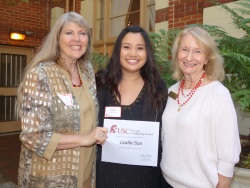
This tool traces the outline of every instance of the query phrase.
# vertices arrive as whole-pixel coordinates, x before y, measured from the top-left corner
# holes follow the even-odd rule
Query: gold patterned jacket
[[[79,166],[81,159],[85,156],[80,147],[78,148],[63,150],[56,150],[61,134],[81,134],[80,119],[80,110],[75,97],[73,93],[71,84],[66,77],[63,69],[53,62],[42,62],[27,75],[22,97],[21,109],[19,113],[21,120],[22,131],[20,135],[20,139],[22,143],[19,165],[18,180],[18,186],[22,188],[26,187],[61,188],[69,188],[82,187],[83,180],[83,169]],[[87,84],[89,92],[88,96],[91,101],[92,116],[94,116],[93,128],[97,125],[98,103],[96,97],[96,87],[94,73],[91,63],[86,61],[83,68],[89,72],[87,72],[80,68],[81,76]],[[72,94],[72,105],[65,105],[63,101],[58,97],[58,94]]]

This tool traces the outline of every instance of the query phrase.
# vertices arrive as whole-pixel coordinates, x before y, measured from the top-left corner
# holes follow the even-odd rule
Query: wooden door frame
[[[0,53],[11,54],[25,55],[28,63],[30,62],[33,56],[34,52],[34,48],[23,47],[4,45],[0,45]],[[7,121],[3,122],[0,122],[0,134],[3,133],[20,131],[21,130],[21,126],[20,121]],[[4,88],[6,87],[0,87],[0,96],[16,96],[17,94],[17,88],[10,87]]]

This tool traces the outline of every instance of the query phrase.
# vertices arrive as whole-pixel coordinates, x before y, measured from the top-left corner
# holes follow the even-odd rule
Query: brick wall
[[[66,0],[50,0],[51,2],[51,6],[52,8],[56,7],[60,7],[65,9],[66,7]]]
[[[34,47],[36,48],[41,45],[43,38],[46,36],[50,29],[50,20],[51,8],[57,6],[61,7],[65,9],[66,5],[65,0],[58,0],[54,1],[46,0],[39,0],[31,1],[28,3],[21,2],[21,0],[0,0],[0,13],[1,17],[0,22],[0,44],[12,45],[30,47]],[[182,28],[186,25],[190,24],[203,23],[203,9],[214,5],[205,0],[169,0],[169,7],[164,8],[156,11],[156,23],[167,21],[169,22],[169,29],[176,28]],[[15,29],[29,31],[33,33],[31,36],[27,36],[24,41],[14,41],[9,39],[9,29]],[[82,0],[76,0],[75,5],[75,11],[80,13],[81,3]],[[234,0],[219,0],[220,3],[226,3],[236,1]],[[70,2],[69,11],[73,10],[73,5],[71,0]]]
[[[81,10],[81,1],[83,0],[76,0],[76,7],[75,11],[80,14]]]
[[[30,3],[21,2],[20,0],[14,1],[0,1],[0,13],[1,17],[0,22],[0,44],[31,47],[36,47],[40,45],[43,39],[47,34],[49,30],[50,22],[50,12],[51,8],[50,1],[42,0],[30,1]],[[28,31],[34,33],[30,36],[26,36],[25,41],[16,41],[9,39],[9,29],[14,29]]]
[[[203,22],[203,9],[210,6],[213,6],[213,4],[208,2],[207,0],[170,0],[169,3],[169,7],[164,8],[159,10],[156,10],[156,23],[159,23],[164,21],[168,21],[169,23],[169,29],[178,28],[182,28],[186,26],[184,25],[204,23]],[[217,0],[221,3],[227,3],[235,1],[236,0]]]
[[[37,48],[41,45],[44,38],[50,30],[51,8],[58,6],[65,9],[66,7],[66,0],[58,0],[54,1],[48,0],[30,0],[29,3],[21,2],[21,0],[0,0],[0,13],[1,17],[0,22],[0,44],[9,45]],[[23,30],[32,32],[32,36],[26,36],[25,41],[17,41],[9,39],[9,33],[10,29]],[[76,4],[75,11],[80,13],[81,4],[81,0],[76,0]],[[69,7],[70,11],[74,10],[73,9],[73,5],[71,0]]]

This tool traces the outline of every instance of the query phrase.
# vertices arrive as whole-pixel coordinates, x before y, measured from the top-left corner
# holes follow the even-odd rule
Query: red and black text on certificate
[[[108,128],[108,132],[107,139],[105,143],[102,147],[102,161],[116,163],[133,165],[150,166],[157,166],[158,152],[159,127],[159,122],[140,121],[122,120],[108,119],[104,119],[104,127]]]

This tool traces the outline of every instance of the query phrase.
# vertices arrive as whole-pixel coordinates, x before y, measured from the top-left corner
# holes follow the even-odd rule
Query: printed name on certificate
[[[139,121],[124,120],[104,119],[104,127],[108,127],[108,138],[105,143],[102,147],[102,156],[101,160],[107,162],[135,165],[148,166],[157,166],[158,154],[159,129],[159,122]]]

